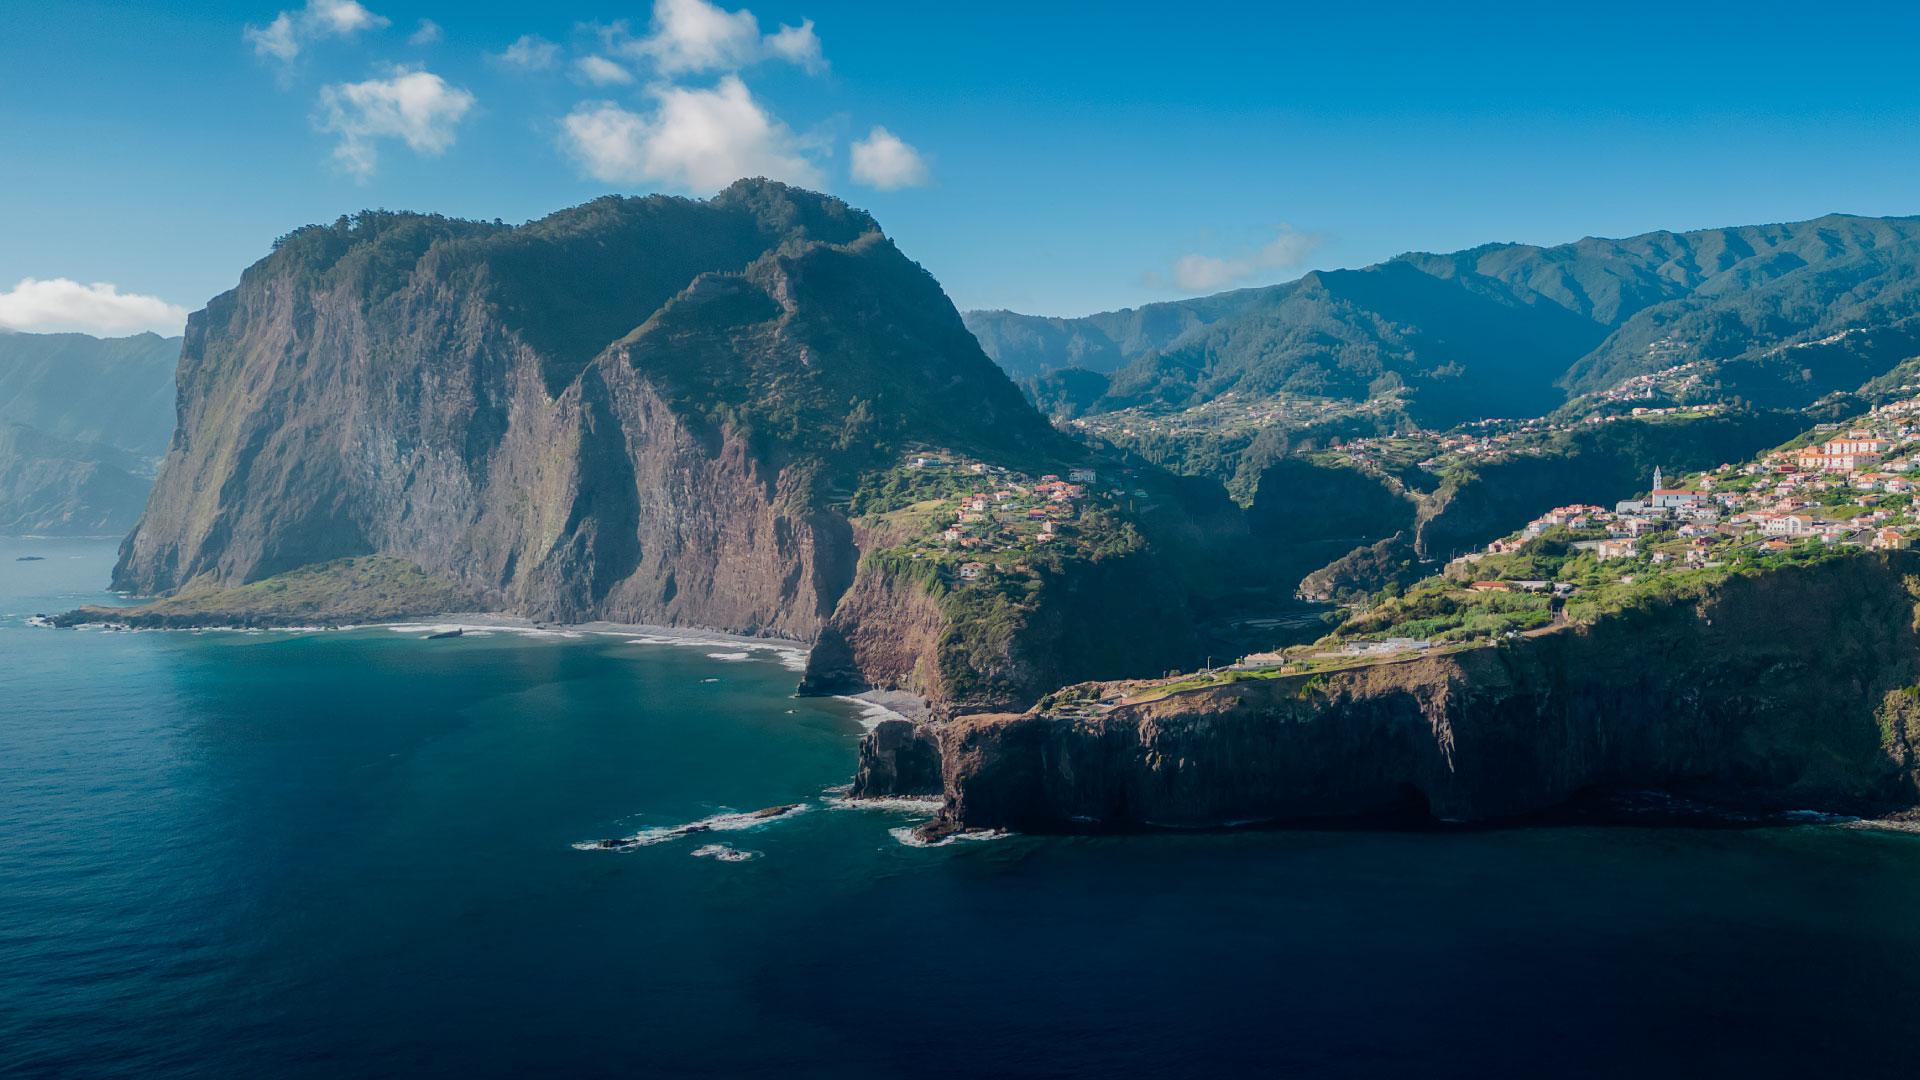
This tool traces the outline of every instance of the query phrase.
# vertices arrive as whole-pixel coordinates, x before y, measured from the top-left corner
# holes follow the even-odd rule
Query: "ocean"
[[[1920,838],[1814,824],[1736,827],[1701,821],[1655,827],[1576,820],[1511,828],[1420,831],[1326,828],[1003,838],[915,848],[899,838],[923,810],[844,808],[832,795],[852,774],[863,708],[841,699],[795,699],[791,653],[721,643],[664,645],[643,635],[477,634],[425,641],[426,628],[274,633],[121,633],[28,628],[27,617],[100,600],[116,545],[107,541],[0,540],[0,1075],[11,1077],[942,1076],[1910,1076],[1920,1020]],[[787,803],[799,810],[747,824],[729,815]],[[675,826],[712,820],[715,830],[674,836]],[[591,848],[601,838],[636,838],[617,851]]]

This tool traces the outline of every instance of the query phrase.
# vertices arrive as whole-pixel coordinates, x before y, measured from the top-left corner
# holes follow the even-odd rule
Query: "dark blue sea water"
[[[834,808],[821,795],[850,776],[859,726],[852,704],[788,697],[795,676],[768,653],[627,643],[626,637],[534,638],[505,634],[432,642],[387,630],[305,634],[125,634],[27,629],[24,616],[99,598],[112,543],[0,540],[0,1076],[242,1077],[717,1076],[1912,1076],[1920,1024],[1920,840],[1820,826],[1751,829],[1570,826],[1441,833],[1331,830],[1011,839],[912,849],[890,835],[911,816]],[[622,852],[580,851],[573,844],[792,801],[810,808],[755,829],[675,839]],[[732,863],[691,853],[714,841],[758,857]]]

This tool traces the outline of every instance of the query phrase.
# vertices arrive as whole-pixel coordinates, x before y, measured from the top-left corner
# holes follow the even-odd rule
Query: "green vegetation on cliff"
[[[306,567],[237,587],[223,588],[203,576],[170,597],[140,606],[122,608],[89,606],[57,618],[61,625],[112,622],[143,628],[308,626],[369,622],[476,610],[476,600],[457,584],[429,574],[402,559],[373,555],[345,558]]]

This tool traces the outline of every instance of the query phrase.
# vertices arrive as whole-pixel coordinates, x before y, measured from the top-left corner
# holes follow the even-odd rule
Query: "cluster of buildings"
[[[1607,390],[1596,393],[1592,397],[1605,401],[1618,401],[1652,399],[1657,392],[1674,393],[1700,385],[1706,365],[1703,361],[1694,361],[1631,377]],[[1677,351],[1677,347],[1671,340],[1664,338],[1649,345],[1649,355],[1657,358],[1665,352]]]
[[[1098,495],[1099,472],[1093,467],[1072,468],[1065,477],[1048,473],[1038,478],[979,462],[957,462],[925,455],[914,458],[909,466],[918,469],[952,469],[986,478],[987,484],[980,489],[954,497],[947,507],[954,516],[932,539],[947,550],[989,554],[1017,547],[1050,544],[1065,535],[1060,526],[1078,519],[1087,503]],[[986,562],[973,561],[960,564],[959,577],[972,581],[990,566]],[[1117,484],[1111,489],[1114,495],[1126,496],[1126,488]],[[1123,469],[1118,481],[1123,483],[1132,471]]]
[[[1920,398],[1881,406],[1844,431],[1836,425],[1820,443],[1776,452],[1745,466],[1726,465],[1695,477],[1692,485],[1668,487],[1659,469],[1647,496],[1618,502],[1612,509],[1580,504],[1556,507],[1528,524],[1517,537],[1494,542],[1480,556],[1516,551],[1522,544],[1556,527],[1590,534],[1573,544],[1603,561],[1643,558],[1652,563],[1713,566],[1717,559],[1743,546],[1763,553],[1784,551],[1801,542],[1883,549],[1907,548],[1920,528],[1909,508],[1911,462],[1903,455],[1920,445]],[[1603,530],[1606,538],[1590,537]]]

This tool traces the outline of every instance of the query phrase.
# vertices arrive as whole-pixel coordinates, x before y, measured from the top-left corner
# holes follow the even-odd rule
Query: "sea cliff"
[[[1061,441],[976,345],[934,280],[891,245],[870,217],[826,196],[745,180],[712,201],[607,198],[519,227],[408,214],[369,214],[295,232],[189,322],[179,368],[179,425],[142,519],[123,547],[113,585],[148,596],[244,585],[331,560],[375,554],[400,560],[495,609],[552,621],[611,620],[813,639],[853,580],[861,549],[833,494],[913,440],[987,444],[998,453],[1043,452]]]
[[[1496,645],[1315,674],[1250,677],[1173,688],[1137,683],[1090,684],[1066,689],[1025,713],[980,714],[866,740],[859,795],[886,795],[885,777],[922,775],[901,763],[935,749],[942,767],[940,828],[1056,828],[1071,825],[1201,826],[1414,812],[1461,822],[1526,815],[1594,789],[1656,789],[1749,806],[1879,815],[1920,803],[1920,637],[1920,553],[1885,552],[1728,578],[1684,595]]]

